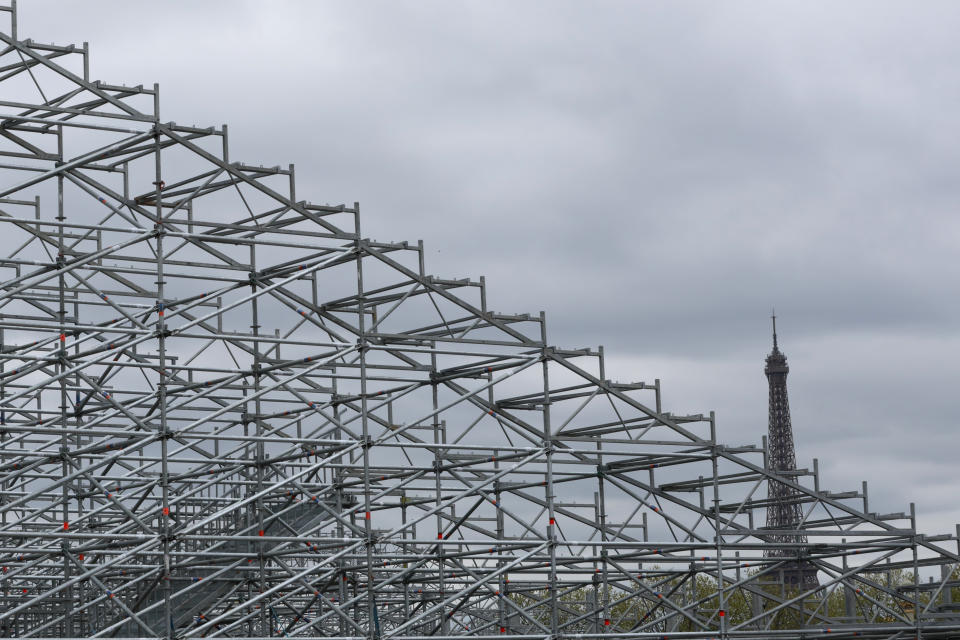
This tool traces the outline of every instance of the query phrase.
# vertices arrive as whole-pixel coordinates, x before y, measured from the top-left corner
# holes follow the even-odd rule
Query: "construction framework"
[[[145,637],[504,638],[802,638],[823,633],[866,638],[958,637],[960,620],[954,601],[958,535],[919,536],[913,513],[871,513],[866,489],[834,493],[820,487],[817,469],[769,472],[764,446],[729,447],[718,442],[715,416],[672,413],[662,407],[659,382],[618,383],[605,378],[603,349],[562,349],[550,343],[544,315],[498,313],[487,308],[484,281],[437,278],[426,273],[422,244],[372,242],[361,233],[359,206],[312,204],[297,197],[293,168],[253,166],[229,157],[227,128],[188,127],[162,120],[157,86],[116,86],[89,79],[88,47],[46,45],[18,37],[15,4],[3,7],[0,59],[0,416],[0,634],[13,637]],[[768,483],[783,483],[798,503],[803,519],[787,532],[764,527]],[[816,568],[820,582],[810,589],[769,579],[798,561]]]

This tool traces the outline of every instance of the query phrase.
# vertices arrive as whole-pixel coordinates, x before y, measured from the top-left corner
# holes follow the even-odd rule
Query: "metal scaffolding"
[[[606,379],[603,349],[563,349],[550,343],[544,315],[498,313],[487,308],[484,282],[428,275],[421,244],[374,242],[362,235],[358,205],[314,205],[297,197],[293,168],[248,165],[229,157],[227,128],[184,127],[161,119],[158,87],[113,85],[88,78],[88,47],[44,45],[17,36],[15,4],[1,8],[0,97],[0,486],[0,635],[22,637],[142,637],[507,638],[800,638],[824,632],[866,638],[956,637],[960,627],[954,592],[958,536],[918,536],[913,513],[874,514],[865,489],[834,493],[821,488],[816,468],[772,473],[764,446],[729,447],[718,442],[715,416],[671,413],[661,406],[660,382],[619,383]],[[764,527],[768,482],[787,486],[803,517],[788,531]],[[820,583],[810,590],[768,578],[799,562],[816,568]]]

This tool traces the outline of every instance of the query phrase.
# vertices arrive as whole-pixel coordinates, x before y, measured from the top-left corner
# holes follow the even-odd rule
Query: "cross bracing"
[[[425,271],[422,245],[371,241],[361,228],[359,205],[314,205],[297,194],[293,167],[262,167],[230,157],[226,128],[185,126],[163,120],[157,86],[127,87],[89,79],[87,46],[43,45],[18,35],[14,5],[6,7],[0,54],[0,486],[0,632],[13,637],[259,637],[407,638],[468,636],[507,638],[800,638],[823,633],[870,638],[950,637],[960,632],[956,586],[957,536],[920,536],[913,513],[872,512],[866,488],[835,493],[821,487],[816,469],[773,473],[764,446],[723,446],[714,415],[687,415],[662,407],[659,382],[617,383],[606,378],[602,349],[564,349],[550,342],[544,314],[504,314],[487,308],[484,280],[443,279]],[[789,531],[764,527],[769,483],[786,486],[802,517]],[[817,568],[819,584],[803,590],[774,578],[798,562]]]

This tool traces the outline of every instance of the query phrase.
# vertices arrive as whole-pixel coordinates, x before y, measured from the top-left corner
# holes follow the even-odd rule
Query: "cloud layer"
[[[362,202],[366,235],[382,240],[425,239],[431,271],[448,277],[487,275],[493,309],[518,312],[547,310],[553,340],[567,347],[605,344],[614,377],[664,381],[667,404],[681,412],[716,409],[726,441],[757,442],[766,429],[766,389],[761,367],[769,346],[768,311],[777,306],[782,343],[792,366],[790,393],[801,465],[818,456],[829,486],[850,490],[867,478],[876,510],[905,510],[915,500],[925,528],[950,531],[960,515],[950,487],[956,470],[957,348],[960,183],[954,177],[960,156],[959,6],[950,3],[850,2],[839,4],[788,2],[375,2],[239,1],[171,2],[23,0],[20,33],[43,42],[92,42],[92,77],[130,84],[161,82],[165,118],[185,124],[230,124],[234,158],[269,165],[296,162],[300,195],[315,202]]]

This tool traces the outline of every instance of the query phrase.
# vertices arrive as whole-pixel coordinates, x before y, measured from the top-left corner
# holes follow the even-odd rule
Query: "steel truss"
[[[953,599],[957,536],[917,536],[914,515],[871,513],[865,489],[835,494],[820,488],[816,468],[775,477],[767,469],[765,448],[720,445],[714,415],[678,415],[662,409],[659,382],[622,384],[605,378],[603,349],[564,350],[549,343],[545,316],[496,313],[486,307],[484,281],[436,278],[425,271],[423,245],[372,241],[361,234],[359,206],[317,205],[297,198],[293,168],[250,166],[229,157],[226,128],[186,127],[161,120],[158,87],[127,87],[89,80],[87,47],[44,45],[17,37],[15,6],[7,6],[0,56],[0,226],[5,257],[0,262],[0,490],[0,630],[19,637],[140,637],[511,638],[799,638],[824,632],[866,638],[949,637],[960,625]],[[762,526],[769,482],[787,485],[802,510],[800,528],[778,532]],[[802,592],[771,579],[785,562],[815,565],[821,584]]]

